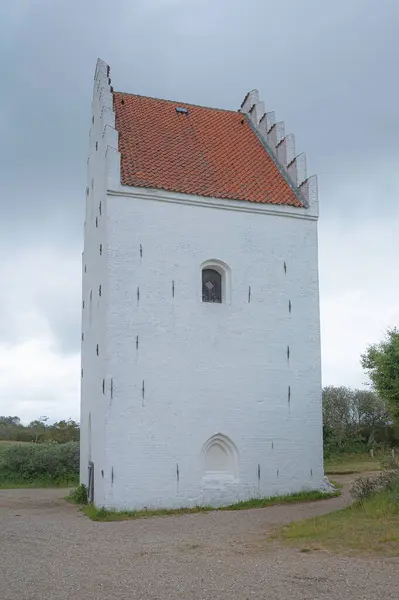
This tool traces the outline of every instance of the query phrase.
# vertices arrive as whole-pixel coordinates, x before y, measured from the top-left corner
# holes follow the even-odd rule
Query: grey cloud
[[[13,254],[4,252],[10,242],[0,243],[0,251],[5,257],[0,265],[0,280],[3,284],[3,292],[0,298],[0,312],[2,316],[0,327],[0,343],[15,344],[22,344],[30,340],[47,339],[51,336],[58,352],[66,354],[78,352],[80,347],[80,327],[81,281],[80,271],[81,261],[79,247],[72,245],[70,239],[67,244],[61,238],[50,243],[42,238],[30,237],[26,245],[15,249]]]
[[[5,3],[0,10],[0,56],[7,57],[1,69],[0,126],[1,245],[11,254],[17,248],[27,253],[40,242],[79,255],[82,244],[86,162],[93,72],[98,55],[109,63],[115,89],[237,110],[246,92],[257,86],[269,110],[276,110],[277,117],[285,121],[287,131],[296,134],[298,150],[307,152],[309,171],[319,173],[322,220],[338,219],[342,228],[382,213],[395,216],[399,183],[397,174],[399,121],[398,105],[399,83],[397,76],[399,4],[396,0],[338,0],[333,3],[309,1],[244,0],[116,0],[112,4],[104,0],[25,0],[18,3]],[[54,291],[46,292],[50,283],[43,274],[43,294],[32,299],[38,312],[44,313],[64,352],[78,347],[77,335],[80,325],[78,292],[74,291],[65,307]],[[80,282],[80,262],[70,277]],[[13,337],[9,327],[2,334]]]
[[[394,76],[398,51],[397,32],[399,6],[395,0],[350,0],[322,6],[317,0],[277,2],[253,1],[249,6],[241,1],[203,2],[140,2],[116,1],[111,11],[107,2],[26,2],[26,14],[10,17],[3,43],[10,57],[2,73],[4,91],[0,110],[8,116],[4,134],[8,142],[2,158],[6,174],[6,188],[16,190],[13,208],[22,206],[20,187],[38,185],[67,188],[73,197],[64,210],[77,212],[85,182],[85,161],[93,68],[98,54],[110,62],[114,82],[117,89],[236,109],[247,90],[258,86],[267,102],[297,135],[301,147],[307,151],[313,171],[345,170],[349,157],[361,166],[396,148],[396,139],[399,128],[397,106],[399,84]],[[15,26],[14,36],[8,29]]]
[[[51,294],[45,289],[35,298],[37,308],[41,313],[46,315],[47,322],[54,336],[58,343],[58,351],[64,354],[75,353],[80,350],[81,328],[81,299],[80,286],[70,286],[72,280],[71,276],[65,276],[65,286],[52,290]]]

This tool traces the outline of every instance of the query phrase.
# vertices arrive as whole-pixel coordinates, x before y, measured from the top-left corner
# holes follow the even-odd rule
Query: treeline
[[[375,391],[354,389],[343,386],[328,386],[323,389],[322,401],[323,407],[323,431],[324,451],[326,456],[343,452],[361,452],[371,448],[386,447],[399,447],[399,423],[394,423],[386,404]],[[45,416],[26,425],[22,424],[19,417],[12,417],[0,416],[0,441],[45,443],[52,442],[58,443],[79,442],[80,436],[79,424],[72,420],[63,420],[50,424]]]
[[[16,416],[12,417],[8,416],[0,416],[0,440],[4,441],[44,443],[49,442],[64,443],[73,441],[79,443],[80,435],[80,428],[78,423],[72,420],[63,420],[50,424],[47,417],[43,417],[37,420],[32,421],[27,425],[22,424],[20,418]]]
[[[323,389],[323,429],[324,451],[326,456],[343,452],[361,452],[373,448],[388,448],[399,447],[399,425],[394,423],[391,415],[386,404],[375,391],[354,389],[343,386],[338,387],[328,386]]]

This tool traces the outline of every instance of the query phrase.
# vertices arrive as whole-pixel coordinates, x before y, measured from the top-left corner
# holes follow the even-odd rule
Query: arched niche
[[[218,433],[209,438],[203,447],[201,452],[203,477],[209,478],[212,477],[223,477],[237,479],[238,475],[238,451],[233,441],[225,435]]]

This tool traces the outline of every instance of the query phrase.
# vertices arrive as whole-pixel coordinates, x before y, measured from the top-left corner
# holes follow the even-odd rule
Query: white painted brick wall
[[[257,495],[279,494],[320,487],[323,476],[321,421],[321,394],[316,221],[276,215],[259,214],[136,198],[107,196],[106,274],[107,396],[108,409],[105,439],[104,496],[98,503],[113,508],[171,507],[201,503],[225,504]],[[201,448],[208,438],[217,433],[225,434],[236,444],[239,455],[239,479],[229,490],[222,485],[211,491],[202,489]],[[227,304],[208,304],[201,301],[201,264],[208,259],[220,259],[231,268],[231,302]],[[113,380],[113,399],[109,394],[110,376]],[[145,384],[145,396],[142,400],[142,380]],[[287,360],[287,344],[290,348],[290,361]],[[175,284],[175,294],[172,298],[172,280]],[[291,399],[288,403],[288,385],[291,389]],[[248,287],[252,298],[248,304]]]
[[[100,244],[104,244],[106,213],[106,157],[107,145],[104,134],[109,121],[110,112],[104,108],[112,99],[104,63],[95,76],[92,106],[92,120],[89,138],[89,155],[87,167],[87,186],[84,234],[84,250],[82,256],[82,300],[84,304],[82,311],[82,321],[81,364],[83,371],[81,382],[81,432],[80,455],[80,481],[87,485],[88,475],[88,461],[92,460],[95,465],[95,502],[101,504],[104,497],[103,479],[100,466],[105,463],[105,418],[106,410],[105,397],[102,393],[102,381],[105,371],[106,342],[104,325],[105,321],[105,306],[99,295],[99,286],[103,284],[105,268],[104,254],[100,257]],[[89,415],[91,415],[91,429],[89,425]],[[98,357],[96,351],[97,343],[99,347]],[[93,298],[90,303],[90,292]]]

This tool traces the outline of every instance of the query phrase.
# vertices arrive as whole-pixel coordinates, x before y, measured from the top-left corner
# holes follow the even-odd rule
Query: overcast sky
[[[26,421],[45,415],[54,419],[79,417],[80,353],[81,259],[86,178],[86,160],[94,67],[98,56],[110,64],[114,89],[123,91],[236,110],[249,89],[258,88],[268,110],[275,110],[279,120],[285,120],[287,133],[295,133],[298,151],[306,151],[310,174],[318,173],[321,217],[319,221],[323,384],[362,386],[366,380],[358,360],[368,343],[380,340],[386,328],[399,322],[399,292],[397,252],[399,180],[399,79],[397,71],[399,52],[399,0],[336,0],[332,3],[310,0],[113,0],[2,0],[0,11],[0,197],[1,209],[0,232],[0,414],[16,414]]]

